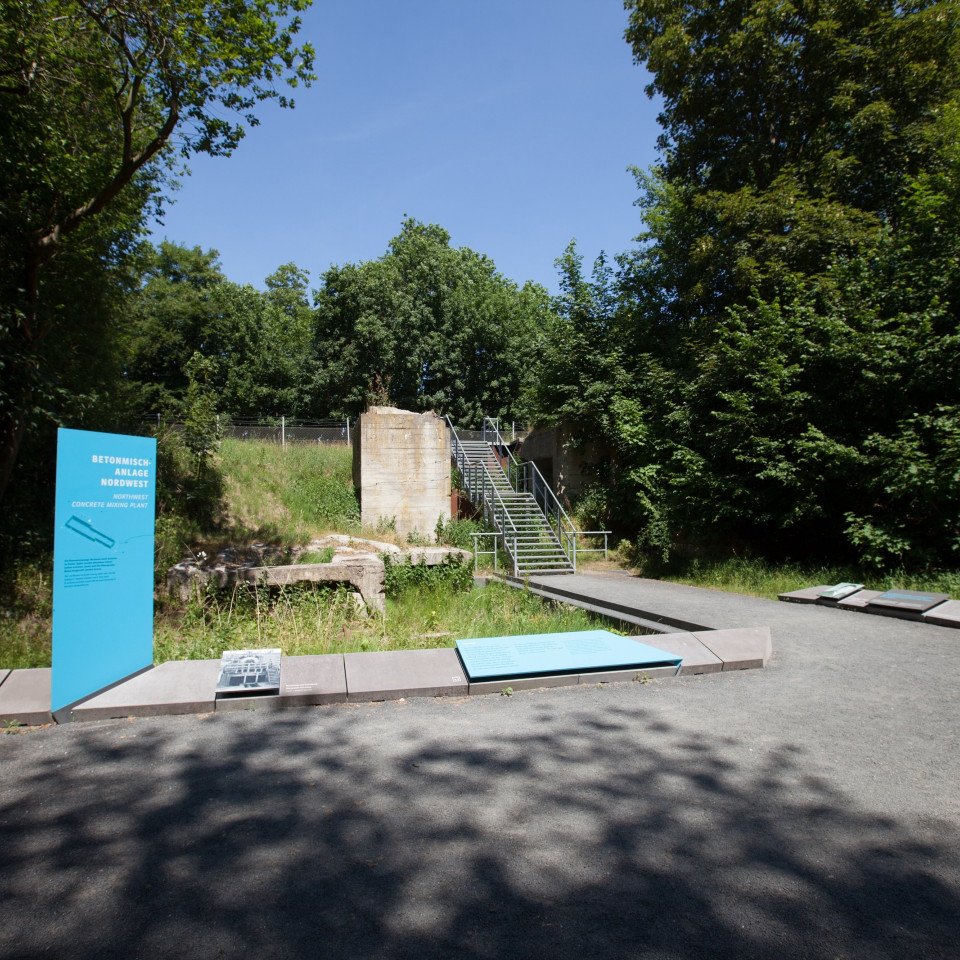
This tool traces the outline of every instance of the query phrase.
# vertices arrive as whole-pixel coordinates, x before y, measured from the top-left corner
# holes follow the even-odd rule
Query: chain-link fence
[[[262,419],[248,418],[218,419],[220,433],[225,438],[269,442],[285,445],[289,443],[310,444],[350,444],[356,422],[345,419],[305,420],[281,417]],[[183,424],[173,421],[164,421],[159,417],[146,420],[175,430],[182,429]]]
[[[357,420],[341,419],[308,420],[280,417],[276,418],[218,418],[221,435],[226,438],[271,442],[283,445],[293,443],[350,444]],[[529,425],[510,421],[500,421],[500,431],[505,441],[509,443],[526,435],[530,429]],[[461,440],[484,440],[483,430],[457,429],[457,433]],[[175,421],[163,421],[160,416],[145,418],[145,424],[163,425],[175,430],[182,429],[182,424]]]

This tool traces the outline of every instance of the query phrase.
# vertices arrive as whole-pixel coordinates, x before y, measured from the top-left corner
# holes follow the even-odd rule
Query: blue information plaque
[[[651,668],[657,666],[680,666],[682,657],[604,630],[498,637],[458,640],[456,646],[469,680],[474,681],[542,676],[557,674],[583,673],[614,669]]]
[[[147,438],[65,429],[59,429],[57,453],[54,558],[52,681],[51,710],[57,712],[153,664],[153,595],[156,440]]]

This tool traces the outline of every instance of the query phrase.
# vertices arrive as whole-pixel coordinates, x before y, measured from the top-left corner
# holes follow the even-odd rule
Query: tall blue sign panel
[[[156,447],[154,439],[60,428],[58,432],[54,556],[52,683],[51,710],[58,711],[153,664],[153,595]]]

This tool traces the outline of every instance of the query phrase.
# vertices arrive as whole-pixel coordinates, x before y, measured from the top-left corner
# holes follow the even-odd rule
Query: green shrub
[[[441,517],[435,529],[437,542],[443,544],[472,551],[474,547],[473,534],[483,531],[483,525],[477,521],[464,519],[460,520],[452,519],[444,523]]]
[[[472,589],[472,574],[470,566],[461,556],[448,556],[441,565],[428,566],[423,562],[415,564],[409,563],[409,558],[398,562],[389,555],[384,553],[383,558],[385,566],[385,592],[388,597],[396,597],[411,589],[433,589],[445,587],[455,591]]]

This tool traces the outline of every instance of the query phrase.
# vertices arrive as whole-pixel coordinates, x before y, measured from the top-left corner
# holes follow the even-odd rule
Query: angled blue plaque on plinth
[[[604,630],[525,635],[458,640],[456,647],[470,681],[546,676],[560,674],[586,673],[617,669],[650,668],[658,666],[679,666],[682,660],[680,656]]]
[[[57,449],[53,595],[53,636],[51,710],[55,713],[153,665],[153,606],[156,443],[154,439],[60,428]]]

